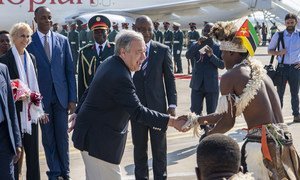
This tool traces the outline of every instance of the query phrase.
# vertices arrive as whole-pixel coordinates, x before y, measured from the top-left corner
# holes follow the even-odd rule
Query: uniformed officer
[[[122,29],[124,29],[128,30],[129,23],[125,22],[120,25],[122,25]]]
[[[174,72],[178,73],[183,73],[182,64],[181,56],[183,41],[183,33],[179,28],[181,25],[179,23],[175,22],[173,23],[173,27],[174,33],[173,31],[174,36],[173,41],[173,54],[175,66],[177,67],[177,71]]]
[[[52,26],[52,31],[54,32],[58,32],[59,25],[57,24],[59,23],[54,23]]]
[[[88,23],[88,26],[93,35],[95,42],[94,44],[89,44],[82,48],[79,53],[78,66],[78,99],[80,99],[85,90],[91,82],[93,78],[97,68],[106,58],[114,54],[114,44],[108,42],[107,40],[108,30],[111,26],[110,20],[106,17],[101,15],[96,15],[91,18]]]
[[[66,24],[62,25],[62,31],[59,33],[65,36],[66,37],[68,37],[68,26],[69,25]]]
[[[68,38],[70,45],[73,59],[74,67],[75,72],[77,72],[77,62],[78,58],[79,42],[79,32],[77,30],[77,22],[75,21],[73,22],[72,23],[70,27],[70,32],[68,34]]]
[[[170,23],[168,22],[163,22],[164,27],[165,31],[163,35],[164,39],[164,41],[163,41],[165,45],[169,46],[171,51],[172,51],[173,37],[173,32],[169,30]]]
[[[198,31],[196,29],[196,23],[192,22],[189,23],[190,29],[189,33],[188,31],[187,42],[188,40],[187,45],[187,50],[189,50],[189,49],[193,44],[197,42],[200,37],[200,35]],[[194,59],[187,59],[188,61],[188,74],[191,74],[191,70],[190,65],[193,69],[194,65]]]
[[[153,22],[154,27],[153,34],[154,34],[153,38],[154,40],[159,42],[162,43],[163,43],[163,35],[162,31],[159,30],[159,27],[160,23],[158,22]]]
[[[118,23],[114,22],[112,24],[113,30],[109,33],[108,37],[108,41],[111,43],[114,43],[115,42],[115,38],[119,31],[118,28]]]
[[[87,45],[88,43],[88,38],[87,33],[88,35],[87,27],[87,23],[83,24],[81,26],[81,31],[79,33],[79,47],[81,48]]]

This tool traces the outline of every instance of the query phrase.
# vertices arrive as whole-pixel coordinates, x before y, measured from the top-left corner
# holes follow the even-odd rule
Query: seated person
[[[244,174],[240,172],[241,166],[240,167],[241,161],[241,155],[239,147],[237,143],[231,138],[225,135],[219,134],[213,134],[203,139],[198,146],[197,151],[197,167],[195,169],[197,176],[197,180],[216,180],[221,179],[219,180],[230,179],[234,180],[240,179],[238,180],[244,179],[250,180],[255,179],[249,174]]]

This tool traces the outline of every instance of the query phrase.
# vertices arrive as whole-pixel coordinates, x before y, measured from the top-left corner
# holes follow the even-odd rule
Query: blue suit
[[[52,53],[51,60],[49,61],[43,47],[43,45],[36,31],[32,36],[32,41],[28,47],[28,51],[33,54],[36,58],[37,69],[38,73],[37,74],[40,91],[43,97],[44,111],[49,114],[49,123],[41,125],[42,133],[42,140],[45,151],[47,162],[49,169],[47,173],[49,179],[56,179],[58,176],[69,177],[69,160],[68,135],[67,133],[68,125],[67,121],[68,117],[67,110],[69,102],[76,102],[76,86],[74,69],[70,46],[68,40],[65,36],[52,32],[51,31],[52,47]]]
[[[11,87],[10,83],[10,79],[8,70],[6,66],[0,63],[0,109],[3,113],[4,117],[4,121],[0,123],[0,179],[11,180],[9,179],[14,179],[14,173],[13,158],[16,153],[16,148],[22,146],[19,126],[16,113],[15,106],[13,99]]]
[[[212,39],[207,39],[204,43],[200,45],[196,42],[186,53],[186,58],[195,60],[192,74],[192,78],[190,84],[190,88],[192,89],[191,98],[191,111],[197,114],[201,114],[203,109],[203,102],[204,98],[206,99],[207,113],[213,113],[216,109],[218,101],[219,92],[218,75],[218,68],[223,69],[224,67],[224,63],[222,59],[220,59],[221,53],[219,46],[212,41]],[[205,54],[200,56],[199,50],[206,45],[210,46],[213,50],[213,56],[209,57]]]

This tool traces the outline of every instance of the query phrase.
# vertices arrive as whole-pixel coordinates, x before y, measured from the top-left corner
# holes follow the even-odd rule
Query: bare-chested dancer
[[[246,48],[240,37],[236,36],[237,27],[232,23],[220,23],[215,24],[211,31],[212,35],[221,42],[220,47],[227,72],[221,77],[220,86],[221,95],[216,113],[203,116],[189,115],[189,119],[194,126],[198,123],[200,124],[215,124],[215,127],[208,132],[208,134],[220,133],[224,133],[228,131],[234,126],[236,117],[243,114],[248,127],[248,131],[247,138],[242,148],[242,164],[245,171],[253,172],[254,179],[300,179],[300,159],[292,143],[292,139],[291,135],[287,129],[287,125],[283,123],[283,118],[281,110],[279,98],[271,79],[267,75],[261,63],[255,60],[249,59],[249,49]]]

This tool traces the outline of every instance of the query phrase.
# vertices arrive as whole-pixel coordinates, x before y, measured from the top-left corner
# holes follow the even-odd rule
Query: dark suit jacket
[[[92,156],[110,163],[119,164],[123,154],[126,142],[129,117],[134,121],[142,123],[156,130],[166,131],[169,116],[148,109],[141,104],[136,94],[130,71],[119,56],[112,56],[106,60],[99,66],[92,82],[87,91],[83,96],[85,99],[78,113],[72,139],[76,148],[82,151],[87,151]]]
[[[190,88],[194,89],[199,91],[201,89],[205,91],[206,92],[219,92],[218,75],[218,68],[223,69],[224,67],[224,63],[222,59],[221,58],[221,52],[218,45],[213,42],[207,44],[208,45],[213,49],[214,55],[210,57],[209,57],[205,54],[202,61],[198,60],[200,59],[200,55],[199,50],[206,45],[206,43],[200,45],[197,43],[191,46],[191,47],[186,53],[186,59],[190,59],[194,58],[195,62],[192,74],[192,78],[190,84]]]
[[[6,54],[0,57],[0,62],[4,64],[8,67],[9,73],[11,79],[20,79],[18,69],[16,64],[14,56],[11,49],[6,53]],[[18,101],[14,104],[16,105],[16,109],[18,114],[22,111],[22,101]],[[35,57],[31,54],[29,53],[30,56],[33,63],[35,70],[36,68],[36,62]]]
[[[168,105],[172,104],[177,105],[177,95],[175,81],[173,71],[173,65],[172,60],[171,53],[168,46],[159,43],[155,41],[151,41],[150,46],[149,58],[145,76],[142,74],[145,73],[141,70],[135,73],[133,77],[133,80],[136,88],[136,92],[143,105],[151,109],[161,112],[165,113],[167,109],[166,95],[168,101]]]
[[[29,52],[35,55],[38,72],[38,82],[41,93],[43,97],[43,102],[46,107],[50,105],[52,97],[53,87],[55,91],[59,101],[64,108],[67,108],[69,102],[76,102],[77,98],[76,88],[75,75],[70,46],[67,38],[62,35],[57,33],[51,32],[52,42],[52,58],[50,63],[44,50],[43,45],[36,31],[32,36],[32,41],[27,48]]]
[[[21,136],[15,109],[15,105],[13,99],[12,91],[10,81],[9,73],[7,67],[3,64],[0,63],[0,102],[3,108],[5,117],[8,125],[8,130],[11,143],[14,153],[16,153],[16,147],[22,147]]]

